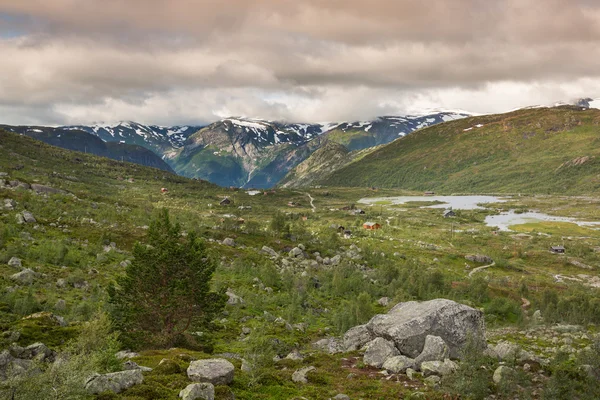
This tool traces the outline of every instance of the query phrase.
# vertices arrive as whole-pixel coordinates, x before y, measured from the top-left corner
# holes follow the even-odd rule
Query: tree
[[[226,297],[223,293],[212,292],[210,287],[212,276],[216,268],[216,263],[209,255],[203,242],[192,232],[183,239],[179,224],[172,224],[167,209],[162,209],[157,219],[152,222],[147,233],[147,244],[137,243],[133,250],[134,259],[126,269],[125,275],[118,278],[116,286],[111,285],[108,290],[112,317],[115,327],[121,331],[123,340],[133,348],[140,347],[171,347],[182,337],[190,337],[190,332],[209,328],[211,322],[224,306]]]

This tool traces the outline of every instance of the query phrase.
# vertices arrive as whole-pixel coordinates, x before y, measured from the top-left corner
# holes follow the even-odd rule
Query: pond
[[[494,196],[473,195],[467,195],[463,196],[407,196],[389,197],[367,198],[360,199],[358,203],[371,205],[380,204],[383,202],[390,204],[404,204],[410,202],[440,202],[443,204],[439,204],[424,206],[424,208],[443,208],[441,209],[451,208],[455,210],[471,210],[483,208],[478,204],[497,203],[503,202],[507,200]]]
[[[496,227],[501,231],[510,231],[510,226],[530,223],[547,222],[564,222],[577,224],[579,226],[600,228],[600,222],[582,221],[576,219],[576,218],[553,216],[538,212],[515,213],[513,210],[496,215],[490,215],[485,218],[486,225],[492,227]]]

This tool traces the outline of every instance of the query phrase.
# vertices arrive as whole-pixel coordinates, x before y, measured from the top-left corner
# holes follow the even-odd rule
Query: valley
[[[449,394],[466,398],[553,398],[567,390],[575,396],[594,398],[600,391],[595,379],[585,372],[600,364],[597,343],[600,232],[595,225],[577,225],[573,220],[600,223],[600,200],[583,177],[561,194],[553,190],[566,182],[558,178],[540,181],[540,191],[525,192],[531,179],[509,181],[510,173],[500,175],[497,198],[475,199],[471,208],[454,203],[454,216],[445,218],[444,211],[453,189],[485,194],[486,184],[466,190],[462,180],[432,181],[427,175],[402,189],[379,186],[376,176],[368,187],[312,187],[251,191],[226,187],[144,166],[54,147],[21,135],[0,130],[0,318],[2,355],[0,393],[33,396],[41,389],[104,399],[173,399],[191,383],[188,368],[197,361],[212,359],[226,360],[236,368],[231,382],[214,383],[215,398],[260,399],[321,398],[369,398],[446,399]],[[164,207],[186,235],[195,232],[218,264],[210,287],[226,296],[227,303],[208,331],[192,342],[182,342],[168,349],[136,347],[123,335],[113,340],[105,321],[111,310],[107,288],[128,270],[136,242],[146,243],[148,227]],[[375,344],[362,348],[362,338],[347,348],[349,329],[364,325],[376,332],[376,315],[388,315],[397,303],[444,299],[464,304],[485,322],[486,355],[471,350],[452,360],[428,361],[427,368],[448,366],[432,372],[423,366],[407,369],[375,360]],[[120,373],[126,364],[139,381],[116,393],[108,391],[91,396],[82,383],[92,373]],[[587,121],[596,119],[596,112],[559,108],[554,125],[573,120],[575,140],[594,137]],[[486,219],[508,213],[523,215],[539,212],[558,219],[510,223],[502,229],[486,224]],[[336,182],[341,171],[349,184],[359,179],[347,170],[364,161],[371,167],[380,149],[333,174],[329,182]],[[462,120],[439,125],[439,133],[462,131],[474,121]],[[48,348],[47,356],[29,360],[24,349],[41,342]],[[74,357],[60,365],[52,360],[67,354],[86,354],[86,363]],[[38,374],[13,373],[15,365],[39,367]],[[426,140],[427,129],[395,142]],[[579,173],[594,173],[592,161],[575,167]],[[86,338],[96,338],[84,353],[71,346],[83,346]],[[573,158],[575,153],[549,157],[555,163]],[[116,351],[133,350],[121,360],[114,359]],[[548,132],[544,147],[560,146],[546,144],[558,133]],[[365,222],[377,224],[381,229],[366,230]],[[564,246],[564,253],[553,254],[551,247]],[[578,155],[594,157],[591,148]],[[423,190],[436,191],[435,196],[423,196]],[[395,176],[395,168],[380,176]],[[439,331],[449,345],[453,339]],[[543,157],[539,168],[549,169]],[[152,370],[138,370],[132,363]]]

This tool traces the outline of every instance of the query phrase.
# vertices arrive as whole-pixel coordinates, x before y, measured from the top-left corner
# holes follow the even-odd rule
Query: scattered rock
[[[115,356],[118,359],[128,359],[136,357],[139,357],[139,354],[135,352],[133,352],[129,350],[124,350],[116,353]]]
[[[325,338],[313,343],[313,347],[326,352],[330,354],[334,354],[338,353],[343,352],[343,345],[338,339],[334,338]]]
[[[243,299],[235,294],[229,289],[226,291],[226,295],[228,296],[227,304],[232,305],[240,305],[244,303]]]
[[[289,251],[289,257],[296,258],[304,257],[303,256],[303,251],[298,247],[296,247]]]
[[[425,377],[432,376],[430,375],[444,376],[448,375],[452,373],[457,369],[457,364],[447,358],[443,361],[426,361],[421,364],[421,371]]]
[[[375,336],[391,338],[402,354],[412,357],[416,357],[422,352],[427,334],[441,337],[448,347],[450,358],[459,358],[462,347],[466,344],[469,335],[475,340],[478,347],[482,349],[486,348],[483,312],[447,299],[437,299],[423,302],[412,301],[397,304],[386,314],[376,315],[367,323],[367,327]]]
[[[297,349],[295,349],[286,356],[285,358],[290,360],[299,361],[303,360],[304,358]]]
[[[376,302],[380,305],[386,307],[389,305],[389,298],[387,297],[382,297]]]
[[[425,341],[424,347],[421,353],[414,361],[418,369],[422,362],[429,361],[442,361],[448,357],[449,351],[447,346],[443,339],[437,336],[427,335]]]
[[[8,262],[8,265],[15,268],[20,269],[22,268],[22,260],[16,257],[12,257]]]
[[[507,374],[510,374],[515,371],[511,368],[506,366],[500,366],[494,371],[493,378],[494,383],[499,384],[502,380],[506,379]]]
[[[392,341],[387,340],[381,337],[378,337],[373,340],[367,344],[365,351],[364,358],[364,363],[377,368],[381,368],[384,363],[388,358],[400,355],[400,353]]]
[[[292,375],[292,381],[296,383],[301,383],[305,384],[308,383],[307,374],[312,371],[317,369],[313,366],[309,366],[295,371]]]
[[[33,270],[29,269],[25,269],[20,272],[12,275],[11,274],[10,279],[24,285],[31,285],[36,277],[37,275]]]
[[[23,211],[22,214],[23,219],[25,223],[36,223],[37,221],[31,212],[27,211]]]
[[[434,386],[434,387],[439,385],[441,381],[441,379],[439,376],[435,375],[431,375],[424,379],[425,384],[428,386]]]
[[[348,395],[342,394],[338,394],[332,398],[334,399],[332,400],[350,400],[350,397]]]
[[[152,371],[152,368],[138,365],[138,364],[130,360],[129,360],[123,363],[123,369],[126,370],[140,370],[144,372],[147,372]]]
[[[386,370],[393,373],[403,373],[410,369],[415,368],[415,360],[405,356],[400,355],[398,356],[390,357],[383,363],[382,367]]]
[[[469,261],[486,264],[491,264],[494,260],[490,257],[485,255],[477,254],[475,255],[468,255],[464,257]]]
[[[354,327],[350,329],[344,334],[343,339],[343,347],[344,351],[355,351],[360,349],[368,343],[373,340],[374,336],[367,328],[366,325],[360,325]]]
[[[214,386],[210,383],[194,383],[187,386],[187,387],[180,391],[179,396],[182,400],[195,400],[199,399],[206,400],[215,400],[215,391]]]
[[[12,199],[4,199],[4,209],[11,211],[16,207],[16,202]]]
[[[214,385],[225,385],[229,384],[233,381],[235,368],[232,363],[224,359],[208,359],[204,360],[197,360],[191,362],[187,370],[187,374],[191,381],[212,383]]]
[[[278,253],[273,249],[267,246],[263,246],[261,250],[264,253],[270,256],[275,258],[278,257]]]
[[[66,194],[67,192],[63,190],[55,188],[48,186],[37,184],[31,184],[31,189],[38,193],[51,194]]]
[[[235,240],[231,238],[225,238],[222,242],[223,245],[225,245],[233,247],[235,246]]]
[[[91,394],[99,394],[108,391],[118,393],[135,385],[143,382],[143,376],[141,370],[130,370],[128,371],[123,371],[105,374],[101,375],[97,374],[94,375],[86,381],[85,386],[86,390]]]
[[[16,217],[16,223],[20,225],[24,224],[25,222],[25,220],[22,214],[21,213],[17,213],[15,217]]]
[[[69,325],[62,316],[57,315],[50,312],[39,312],[27,316],[22,318],[25,320],[35,319],[41,322],[46,325],[63,326],[63,327]]]
[[[407,377],[411,380],[413,380],[415,376],[416,372],[413,368],[407,368],[405,374],[406,372]]]

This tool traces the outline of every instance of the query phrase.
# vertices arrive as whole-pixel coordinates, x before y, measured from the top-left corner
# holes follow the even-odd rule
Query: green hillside
[[[332,186],[370,186],[419,190],[433,190],[441,192],[489,192],[508,193],[512,192],[581,194],[598,192],[600,185],[600,110],[568,106],[553,108],[525,109],[506,114],[474,117],[445,123],[423,129],[400,139],[335,172],[319,183]]]

